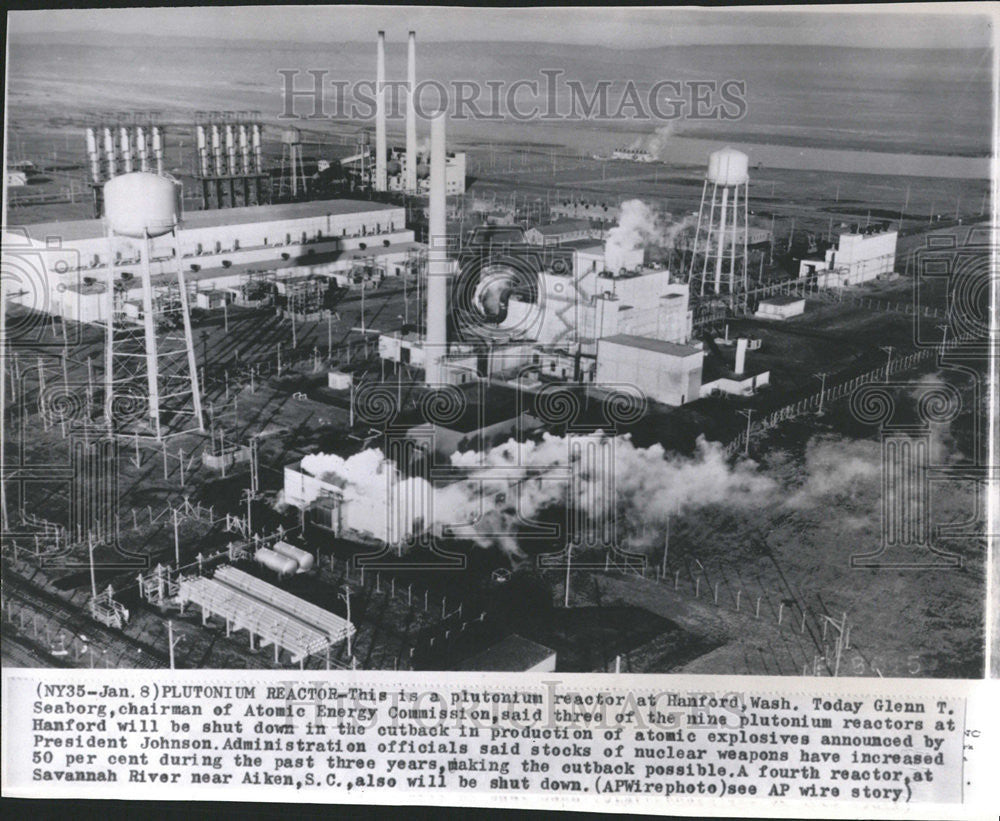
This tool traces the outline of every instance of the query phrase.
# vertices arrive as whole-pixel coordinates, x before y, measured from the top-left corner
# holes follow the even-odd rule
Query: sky
[[[384,29],[391,40],[404,39],[409,28],[417,31],[422,42],[485,40],[531,41],[632,48],[695,44],[783,44],[926,48],[988,47],[992,38],[989,4],[964,3],[887,6],[800,7],[793,12],[757,7],[752,10],[673,8],[490,8],[406,6],[353,6],[209,7],[109,9],[76,9],[10,12],[7,25],[12,44],[20,36],[59,32],[213,37],[236,40],[280,40],[292,42],[332,42],[370,41],[378,29]]]

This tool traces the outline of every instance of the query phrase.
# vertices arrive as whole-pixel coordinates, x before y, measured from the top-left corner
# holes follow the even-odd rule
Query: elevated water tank
[[[289,127],[283,130],[282,135],[282,143],[288,145],[299,145],[301,142],[301,134],[298,129]]]
[[[268,548],[259,548],[254,555],[255,561],[274,571],[280,576],[292,575],[298,572],[299,564],[291,557],[282,555]]]
[[[314,562],[314,558],[312,554],[295,546],[283,541],[278,541],[274,546],[274,551],[279,554],[289,558],[296,562],[298,568],[297,573],[305,573],[312,569]]]
[[[746,183],[748,178],[749,159],[747,155],[730,147],[726,147],[710,154],[707,178],[709,182],[722,187],[732,187]]]
[[[129,237],[158,236],[171,232],[181,220],[181,186],[174,178],[146,172],[133,172],[114,177],[104,184],[105,220],[114,233]]]

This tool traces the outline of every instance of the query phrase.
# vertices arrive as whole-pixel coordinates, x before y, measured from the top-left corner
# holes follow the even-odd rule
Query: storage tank
[[[282,142],[287,145],[297,145],[301,144],[301,134],[297,128],[285,128],[282,133]]]
[[[129,237],[160,236],[173,230],[181,220],[181,186],[174,178],[146,172],[134,172],[113,177],[104,186],[105,219],[111,230],[116,234]]]
[[[744,184],[748,181],[748,174],[749,160],[748,155],[729,147],[711,153],[709,158],[708,181],[721,187],[731,187]]]
[[[283,541],[278,541],[274,547],[274,552],[291,559],[296,562],[298,568],[297,573],[305,573],[311,570],[314,564],[314,557],[308,552]]]
[[[425,179],[429,177],[430,171],[430,166],[426,163],[418,163],[416,168],[417,174],[418,179]]]
[[[272,570],[280,576],[292,575],[298,571],[299,566],[295,559],[280,554],[268,548],[259,548],[254,555],[255,561]]]

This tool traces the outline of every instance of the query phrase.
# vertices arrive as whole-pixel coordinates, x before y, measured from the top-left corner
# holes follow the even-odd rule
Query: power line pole
[[[825,392],[825,382],[828,374],[826,372],[822,372],[814,375],[814,377],[821,380],[821,386],[819,404],[817,415],[823,415],[823,408]]]
[[[754,410],[752,409],[748,409],[740,410],[739,413],[747,418],[746,440],[745,445],[745,455],[749,456],[749,450],[751,427],[751,421]]]
[[[889,379],[891,363],[892,359],[892,355],[894,348],[893,346],[880,346],[882,350],[887,353],[887,361],[885,371],[885,380],[887,383]]]
[[[346,618],[348,623],[347,634],[347,652],[349,658],[353,658],[352,648],[351,633],[350,624],[351,626],[351,607],[350,603],[351,591],[349,584],[344,584],[341,588],[340,599],[345,601],[346,605]]]

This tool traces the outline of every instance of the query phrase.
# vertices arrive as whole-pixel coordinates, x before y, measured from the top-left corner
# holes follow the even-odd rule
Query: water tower
[[[281,139],[282,145],[282,151],[281,172],[279,186],[279,198],[287,196],[295,198],[301,193],[305,194],[305,175],[303,165],[301,134],[298,129],[289,127],[283,130]]]
[[[161,438],[168,423],[175,432],[194,429],[203,430],[202,409],[185,280],[177,232],[181,216],[181,186],[175,179],[153,173],[135,172],[114,177],[104,185],[105,220],[107,229],[108,259],[104,310],[106,321],[105,376],[105,412],[109,423],[117,432]],[[139,268],[140,289],[129,287],[135,276],[125,268]],[[155,252],[157,269],[154,286],[153,256]]]
[[[746,287],[747,236],[748,214],[749,160],[748,155],[729,147],[711,153],[703,188],[689,273],[689,282],[700,276],[700,294],[704,296],[707,280],[713,276],[714,293],[721,293],[723,280],[728,279],[728,293],[735,293],[738,280]],[[736,275],[741,264],[742,272]],[[707,199],[710,185],[711,197]]]

